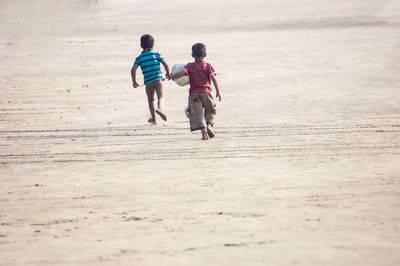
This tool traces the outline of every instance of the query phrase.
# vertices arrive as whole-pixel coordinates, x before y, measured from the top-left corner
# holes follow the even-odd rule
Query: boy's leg
[[[164,88],[162,83],[160,80],[154,82],[154,88],[157,95],[158,101],[158,105],[157,103],[158,109],[157,107],[156,112],[165,122],[167,119],[167,118],[163,111],[164,107]]]
[[[215,136],[215,135],[211,128],[212,126],[209,124],[207,124],[207,133],[210,138],[214,138]]]
[[[189,114],[190,126],[190,130],[192,131],[205,129],[206,127],[204,121],[203,108],[203,104],[200,98],[199,94],[190,94],[189,97],[189,101],[190,109]]]
[[[159,110],[163,111],[164,107],[164,89],[163,84],[160,79],[157,81],[153,82],[155,91],[157,95],[158,101],[158,102],[157,106]]]
[[[201,129],[202,135],[202,140],[208,140],[208,135],[206,129],[202,128],[204,129]]]
[[[204,114],[207,126],[208,137],[213,138],[215,135],[211,128],[214,124],[214,122],[216,114],[216,109],[215,105],[214,100],[211,93],[206,93],[202,95],[202,99],[204,106],[205,110]]]
[[[149,83],[151,84],[146,84],[146,94],[148,99],[148,103],[151,116],[151,118],[147,121],[150,123],[156,124],[155,110],[154,99],[155,92],[154,88],[153,83]]]

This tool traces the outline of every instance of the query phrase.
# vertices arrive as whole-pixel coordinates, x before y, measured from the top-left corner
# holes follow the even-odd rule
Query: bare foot
[[[167,117],[166,116],[161,110],[157,109],[156,108],[156,113],[165,121],[167,121]]]
[[[205,128],[201,129],[202,135],[202,140],[208,140],[208,138],[209,140],[208,135],[205,129],[203,129]]]
[[[154,125],[157,125],[157,123],[155,119],[151,118],[150,119],[149,117],[148,122]]]
[[[214,132],[211,130],[211,126],[209,124],[207,127],[207,131],[208,135],[210,138],[214,138],[215,136]]]

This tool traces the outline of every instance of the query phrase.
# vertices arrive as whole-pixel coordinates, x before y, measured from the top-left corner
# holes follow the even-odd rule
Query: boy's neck
[[[194,58],[196,62],[200,62],[203,61],[204,57],[199,58],[195,57]]]

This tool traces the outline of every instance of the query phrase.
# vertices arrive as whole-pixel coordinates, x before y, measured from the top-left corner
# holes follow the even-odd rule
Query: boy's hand
[[[170,74],[168,72],[166,75],[167,80],[168,80],[172,79],[170,78]]]
[[[135,88],[139,87],[139,85],[135,80],[133,83],[133,87]]]
[[[221,103],[221,96],[219,92],[216,93],[216,98],[218,98]]]

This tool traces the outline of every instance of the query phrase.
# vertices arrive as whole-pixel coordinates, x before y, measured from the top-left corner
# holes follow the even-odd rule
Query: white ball
[[[189,84],[190,82],[188,74],[174,80],[179,86],[185,86]],[[185,64],[177,64],[173,65],[171,72],[172,75],[181,71],[182,71],[185,66]]]

